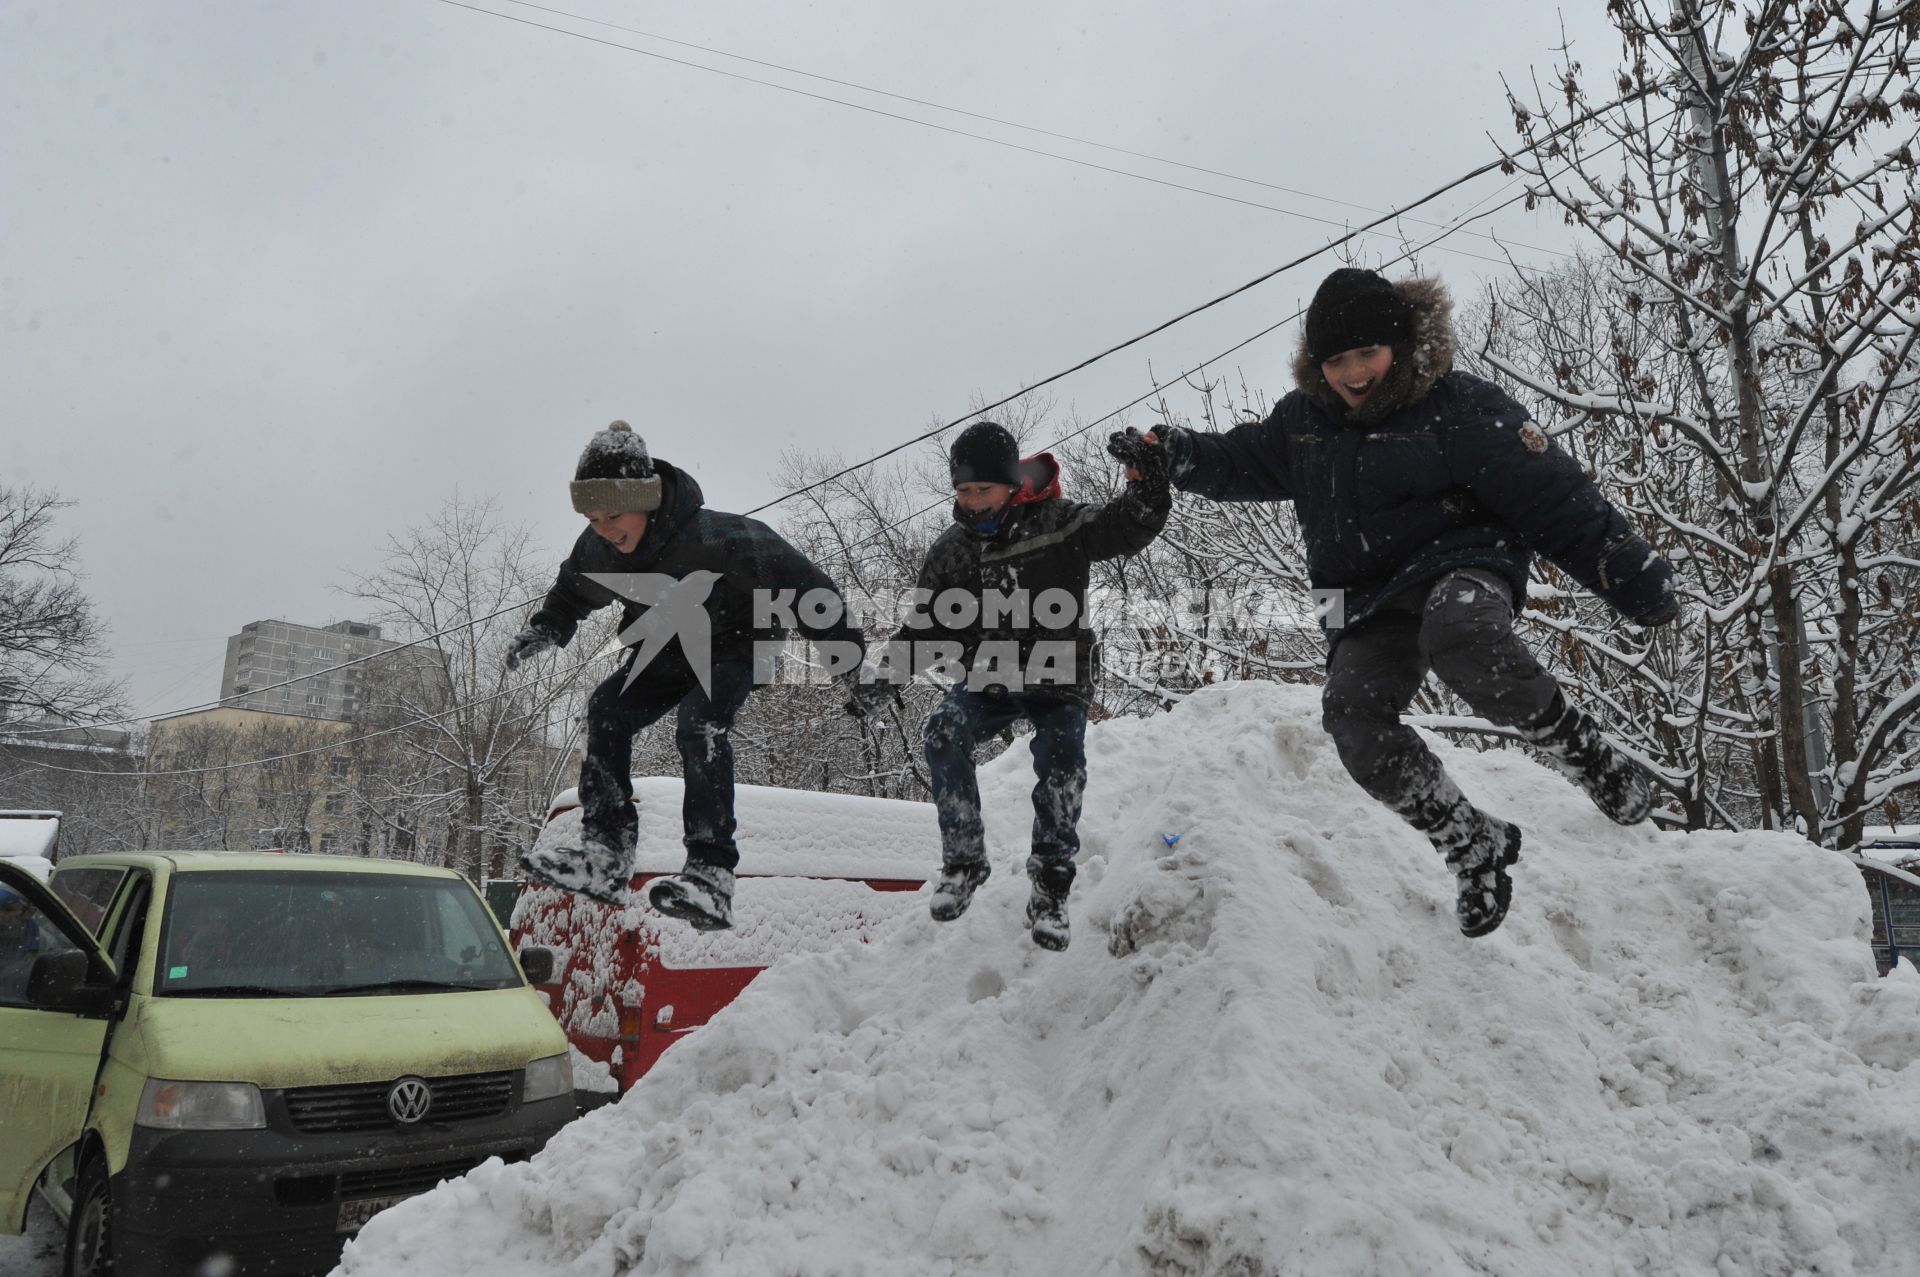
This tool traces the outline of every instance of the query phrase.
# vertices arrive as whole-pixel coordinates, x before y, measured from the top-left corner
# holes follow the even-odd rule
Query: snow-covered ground
[[[63,1270],[64,1232],[48,1205],[36,1198],[30,1202],[24,1235],[0,1235],[0,1275],[7,1277],[59,1277]]]
[[[372,1220],[342,1262],[348,1277],[599,1277],[604,1275],[1261,1274],[1898,1274],[1919,1264],[1920,972],[1875,981],[1866,940],[1868,898],[1851,864],[1784,835],[1668,834],[1611,827],[1563,780],[1515,753],[1442,748],[1468,791],[1527,830],[1512,916],[1493,938],[1468,942],[1454,930],[1450,876],[1426,844],[1352,786],[1320,728],[1313,689],[1238,684],[1201,693],[1168,717],[1107,723],[1091,731],[1085,865],[1073,900],[1074,946],[1057,956],[1032,947],[1021,923],[1028,754],[1018,747],[982,771],[997,870],[964,920],[942,927],[915,913],[870,943],[782,961],[624,1098],[572,1125],[529,1165],[490,1165]]]

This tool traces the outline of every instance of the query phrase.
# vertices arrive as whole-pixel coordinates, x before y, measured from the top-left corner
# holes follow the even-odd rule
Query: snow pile
[[[1022,926],[1029,756],[1018,747],[982,771],[996,870],[965,919],[940,927],[916,910],[861,943],[781,961],[622,1100],[570,1126],[530,1165],[493,1164],[373,1219],[342,1261],[350,1277],[614,1277],[618,1274],[917,1275],[1615,1274],[1882,1274],[1911,1270],[1920,1248],[1912,1191],[1920,1147],[1920,972],[1875,981],[1867,943],[1868,897],[1852,864],[1784,835],[1669,835],[1611,827],[1565,781],[1514,753],[1441,748],[1467,791],[1527,829],[1513,913],[1494,937],[1468,942],[1453,927],[1451,880],[1430,847],[1351,784],[1321,730],[1313,689],[1238,684],[1201,693],[1165,718],[1111,722],[1091,731],[1085,866],[1073,897],[1074,947],[1060,955],[1035,950]]]

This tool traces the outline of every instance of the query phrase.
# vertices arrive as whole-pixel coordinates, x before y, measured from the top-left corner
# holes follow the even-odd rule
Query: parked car
[[[1859,848],[1859,864],[1869,891],[1873,913],[1872,941],[1879,974],[1886,975],[1900,958],[1920,967],[1920,837],[1880,833],[1868,835]]]
[[[0,984],[0,1231],[21,1232],[30,1192],[37,1190],[67,1227],[69,1273],[79,1277],[323,1274],[337,1264],[345,1240],[378,1210],[493,1158],[525,1160],[577,1113],[566,1039],[529,981],[549,979],[552,954],[530,949],[516,965],[503,933],[470,883],[451,870],[349,857],[216,852],[91,855],[62,859],[48,883],[0,861]]]
[[[634,778],[639,833],[628,905],[610,906],[554,888],[529,885],[520,893],[510,932],[515,944],[547,947],[554,955],[553,979],[540,985],[573,1046],[583,1108],[612,1098],[638,1082],[673,1043],[705,1024],[777,958],[869,935],[875,926],[926,904],[916,893],[938,869],[940,840],[934,808],[925,803],[743,785],[736,790],[740,863],[732,931],[700,932],[657,914],[645,905],[645,884],[657,875],[677,871],[683,862],[680,779]],[[543,837],[578,833],[577,790],[555,797]]]
[[[0,859],[10,859],[32,871],[44,881],[50,874],[54,858],[57,854],[61,812],[48,810],[0,810]]]

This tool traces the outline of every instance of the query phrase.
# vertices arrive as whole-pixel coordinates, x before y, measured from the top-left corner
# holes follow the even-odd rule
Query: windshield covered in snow
[[[522,978],[483,903],[463,881],[383,874],[253,871],[180,873],[173,878],[165,912],[154,991],[157,995],[218,997],[365,996],[499,989],[520,986]]]

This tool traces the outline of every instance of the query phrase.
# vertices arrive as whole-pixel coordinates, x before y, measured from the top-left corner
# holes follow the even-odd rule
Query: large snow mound
[[[342,1259],[350,1277],[1033,1275],[1765,1274],[1909,1273],[1919,1256],[1920,976],[1909,967],[1876,982],[1867,943],[1869,901],[1855,866],[1788,836],[1662,833],[1610,826],[1566,781],[1514,752],[1438,747],[1469,794],[1527,830],[1512,915],[1495,936],[1468,942],[1454,928],[1450,877],[1431,848],[1350,782],[1322,730],[1313,689],[1235,684],[1199,693],[1168,716],[1103,723],[1090,731],[1084,867],[1073,896],[1074,945],[1062,955],[1037,951],[1023,932],[1030,756],[1018,746],[982,771],[996,871],[964,919],[941,927],[915,910],[874,939],[781,961],[617,1103],[574,1123],[530,1164],[487,1166],[373,1219]]]

